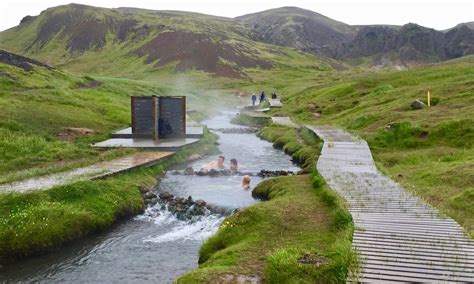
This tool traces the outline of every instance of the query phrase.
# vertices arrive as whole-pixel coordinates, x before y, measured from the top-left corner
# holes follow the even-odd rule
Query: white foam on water
[[[196,217],[192,220],[188,221],[179,221],[170,231],[158,236],[150,237],[144,240],[144,242],[161,243],[170,242],[191,240],[202,241],[208,238],[216,232],[224,218],[220,216],[214,215],[209,215],[203,216]]]
[[[171,211],[161,209],[161,205],[158,204],[152,207],[148,207],[143,214],[135,217],[134,219],[140,221],[146,221],[155,223],[157,225],[167,225],[171,224],[175,222],[180,222],[173,213],[169,212]]]

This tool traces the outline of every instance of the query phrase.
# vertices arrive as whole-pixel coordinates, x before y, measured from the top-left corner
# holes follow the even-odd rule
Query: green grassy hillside
[[[128,8],[106,9],[74,4],[47,9],[36,17],[28,18],[18,26],[0,33],[0,48],[27,56],[68,71],[84,74],[128,78],[153,81],[168,75],[174,75],[178,72],[188,72],[199,71],[225,78],[242,79],[249,79],[248,69],[272,70],[279,70],[286,65],[298,66],[303,62],[313,68],[329,68],[312,55],[302,53],[290,48],[274,46],[252,40],[250,28],[232,19],[193,13],[166,11],[156,11]]]
[[[355,74],[338,82],[331,82],[299,86],[289,85],[281,89],[284,105],[283,109],[274,111],[274,114],[289,115],[301,123],[328,124],[337,125],[368,140],[379,168],[400,183],[449,215],[465,226],[471,234],[474,227],[474,117],[474,57],[470,56],[461,59],[404,71],[359,75]],[[412,110],[409,105],[416,99],[426,101],[427,87],[432,89],[432,107],[419,110]]]

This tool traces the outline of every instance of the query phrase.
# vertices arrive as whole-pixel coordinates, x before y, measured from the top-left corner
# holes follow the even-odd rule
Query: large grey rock
[[[418,99],[417,99],[411,103],[411,106],[410,104],[412,110],[416,110],[425,108],[426,106],[423,102]]]
[[[172,199],[174,196],[170,193],[166,191],[162,191],[164,192],[160,192],[159,196],[161,200],[162,199],[166,200],[168,199]]]
[[[191,154],[187,159],[187,161],[195,161],[200,159],[203,157],[199,154]]]
[[[144,196],[146,199],[152,199],[157,197],[153,192],[149,191],[145,193]]]
[[[196,206],[200,207],[204,207],[206,206],[206,202],[204,200],[200,199],[199,199],[195,201]]]

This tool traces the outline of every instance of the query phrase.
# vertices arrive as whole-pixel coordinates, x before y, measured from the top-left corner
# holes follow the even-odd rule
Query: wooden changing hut
[[[133,138],[153,138],[156,142],[161,138],[181,138],[186,136],[186,96],[131,96],[131,113],[132,135]]]

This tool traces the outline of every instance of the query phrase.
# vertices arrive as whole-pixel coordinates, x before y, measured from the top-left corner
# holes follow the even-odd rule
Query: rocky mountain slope
[[[236,19],[254,30],[253,36],[257,40],[269,43],[293,47],[315,54],[329,57],[340,60],[347,60],[357,63],[367,61],[373,65],[409,65],[440,61],[460,57],[474,53],[474,32],[472,22],[461,24],[445,32],[424,27],[410,23],[401,27],[397,26],[372,25],[362,26],[351,26],[328,18],[322,15],[306,10],[294,7],[285,7],[242,16]]]
[[[234,19],[187,12],[169,11],[158,11],[130,8],[107,9],[75,4],[48,8],[37,16],[25,16],[18,26],[0,33],[0,48],[27,56],[54,66],[58,66],[67,70],[114,76],[138,78],[157,72],[191,72],[195,70],[224,77],[235,78],[248,77],[248,70],[267,70],[311,62],[314,68],[325,68],[329,65],[335,66],[335,60],[370,66],[409,66],[452,59],[474,53],[474,31],[471,23],[461,24],[447,31],[438,31],[413,24],[401,26],[353,26],[336,21],[314,12],[294,7],[285,7],[239,17]],[[297,52],[292,47],[305,53]]]
[[[139,69],[148,72],[164,69],[170,71],[182,71],[197,70],[226,77],[239,78],[246,76],[244,69],[260,68],[269,69],[273,66],[275,57],[290,59],[288,53],[296,53],[290,49],[256,42],[250,38],[250,29],[232,19],[223,18],[192,13],[165,11],[154,11],[130,8],[106,9],[74,4],[47,9],[37,17],[26,16],[19,25],[0,34],[0,47],[6,50],[28,56],[42,61],[54,66],[59,66],[67,70],[90,71],[97,74],[96,69],[110,69],[105,73],[116,76],[118,71],[128,66],[129,72],[134,72]],[[127,78],[127,74],[118,74]],[[310,55],[300,55],[306,58]],[[314,58],[310,61],[318,61]]]

